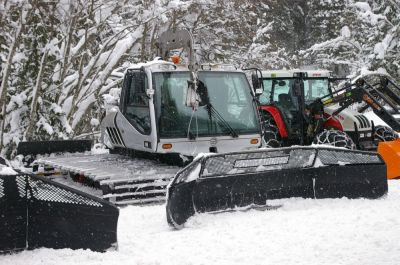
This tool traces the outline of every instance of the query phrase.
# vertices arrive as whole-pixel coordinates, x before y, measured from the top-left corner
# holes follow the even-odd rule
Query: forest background
[[[400,3],[396,0],[370,0],[366,1],[338,0],[152,0],[0,0],[0,148],[2,155],[13,156],[18,143],[23,140],[40,140],[77,138],[97,132],[105,110],[105,101],[118,95],[124,71],[130,63],[152,60],[157,54],[155,43],[157,36],[168,29],[185,28],[193,33],[197,47],[197,58],[203,62],[211,52],[216,55],[215,62],[228,63],[241,67],[256,66],[266,69],[277,69],[310,66],[332,70],[338,77],[368,71],[378,71],[390,74],[395,80],[400,81]]]

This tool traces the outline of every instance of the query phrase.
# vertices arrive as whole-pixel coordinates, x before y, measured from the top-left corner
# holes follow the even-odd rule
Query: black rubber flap
[[[53,141],[41,141],[19,142],[17,149],[17,153],[25,156],[30,155],[45,154],[71,152],[69,153],[78,152],[90,151],[93,144],[93,140],[57,140]]]
[[[0,218],[0,251],[8,251],[22,249],[33,249],[41,247],[53,248],[90,249],[96,251],[104,251],[108,249],[117,247],[117,226],[119,211],[115,206],[103,200],[40,177],[24,174],[15,176],[0,176],[0,207],[1,211]]]

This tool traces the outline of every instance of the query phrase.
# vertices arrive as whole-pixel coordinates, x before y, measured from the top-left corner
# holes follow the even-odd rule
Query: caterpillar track
[[[67,156],[57,156],[41,158],[37,160],[34,169],[34,173],[46,175],[58,182],[75,181],[84,184],[80,188],[87,192],[91,190],[84,187],[87,186],[95,188],[91,193],[120,206],[130,204],[140,204],[161,203],[165,201],[166,191],[166,187],[170,181],[179,170],[179,167],[162,164],[154,160],[127,157],[122,155],[114,154],[74,154]]]

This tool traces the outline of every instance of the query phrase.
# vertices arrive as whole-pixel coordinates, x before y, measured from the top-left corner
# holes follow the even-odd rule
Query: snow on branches
[[[215,62],[231,63],[240,66],[256,66],[267,69],[299,67],[303,65],[314,65],[334,70],[343,66],[345,75],[362,70],[383,70],[399,80],[400,74],[400,15],[400,7],[395,0],[371,0],[365,1],[345,0],[263,0],[254,2],[249,0],[154,0],[132,0],[28,1],[10,0],[0,2],[0,59],[1,65],[0,84],[0,150],[10,156],[20,140],[39,140],[72,138],[98,129],[102,117],[110,99],[114,99],[122,84],[124,70],[131,63],[152,60],[157,54],[155,43],[156,37],[167,29],[180,27],[189,29],[193,33],[197,46],[196,56],[199,61],[205,62],[211,52],[215,55]]]

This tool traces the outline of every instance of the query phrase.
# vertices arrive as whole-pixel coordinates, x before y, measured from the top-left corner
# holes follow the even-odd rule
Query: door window
[[[270,104],[270,100],[272,87],[272,80],[270,79],[263,79],[263,82],[264,90],[262,94],[258,96],[258,99],[261,105],[266,105]]]
[[[331,94],[329,88],[329,81],[326,77],[325,79],[308,79],[304,80],[305,97],[305,101],[307,102],[311,102],[318,98],[322,98],[323,97]]]
[[[123,111],[125,116],[129,121],[137,130],[143,134],[150,134],[151,130],[151,125],[149,105],[149,99],[146,93],[148,86],[147,77],[144,72],[137,71],[133,71],[128,74],[124,84],[125,91],[124,95],[126,96],[125,101],[125,106]]]

